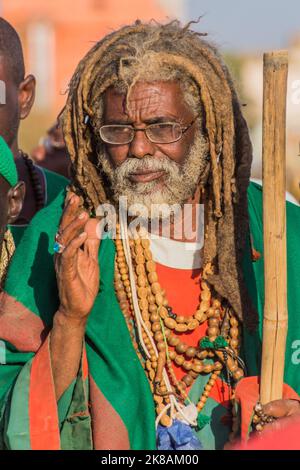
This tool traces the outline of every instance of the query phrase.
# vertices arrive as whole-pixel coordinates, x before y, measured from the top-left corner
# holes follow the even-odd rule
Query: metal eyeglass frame
[[[160,144],[167,144],[176,142],[180,140],[184,134],[195,122],[198,117],[197,115],[187,126],[183,127],[178,123],[170,122],[166,122],[151,124],[147,126],[144,128],[138,128],[134,127],[131,125],[115,124],[111,124],[105,125],[100,127],[99,132],[101,140],[106,143],[112,145],[127,145],[131,143],[134,139],[136,130],[137,131],[141,131],[146,133],[145,134],[148,140],[153,143]],[[163,124],[178,125],[180,126],[181,134],[178,138],[169,142],[159,142],[151,140],[147,133],[147,130],[153,126],[155,126],[158,124]],[[125,143],[116,143],[108,142],[102,138],[101,134],[101,130],[106,127],[111,127],[109,126],[120,127],[125,128],[123,127],[131,128],[134,132],[131,140]]]

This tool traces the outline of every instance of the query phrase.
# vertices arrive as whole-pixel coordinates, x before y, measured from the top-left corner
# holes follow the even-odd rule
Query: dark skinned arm
[[[60,306],[54,317],[53,327],[50,336],[50,352],[57,401],[76,377],[79,371],[86,325],[89,314],[92,309],[99,287],[99,276],[98,253],[100,240],[96,233],[97,219],[89,219],[88,214],[79,209],[79,198],[73,194],[69,200],[64,211],[61,221],[58,242],[65,246],[63,253],[55,255],[55,264],[60,302]]]

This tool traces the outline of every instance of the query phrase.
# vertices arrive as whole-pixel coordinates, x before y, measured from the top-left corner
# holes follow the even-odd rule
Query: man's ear
[[[8,224],[12,224],[18,217],[22,209],[25,196],[25,184],[23,181],[19,181],[17,185],[10,189],[8,193]]]
[[[19,101],[20,119],[25,119],[29,114],[33,105],[35,99],[35,95],[36,81],[34,75],[28,75],[21,83],[19,87]]]

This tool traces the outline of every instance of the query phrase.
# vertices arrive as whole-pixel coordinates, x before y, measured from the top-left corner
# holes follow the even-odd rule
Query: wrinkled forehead
[[[159,117],[182,118],[189,114],[189,109],[184,99],[183,93],[179,83],[171,81],[169,82],[138,82],[126,92],[120,92],[116,87],[111,87],[105,92],[104,99],[104,117],[105,121],[125,118],[134,120],[139,117],[146,119],[157,118]]]

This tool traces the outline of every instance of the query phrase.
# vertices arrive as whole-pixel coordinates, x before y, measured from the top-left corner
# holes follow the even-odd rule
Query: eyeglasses
[[[133,141],[136,131],[141,131],[145,133],[150,142],[160,144],[166,144],[173,143],[181,139],[184,133],[193,125],[197,118],[197,115],[187,127],[183,127],[178,123],[170,122],[150,124],[144,128],[136,128],[131,125],[120,125],[118,124],[101,126],[100,131],[100,137],[105,143],[119,145],[125,145],[130,143]]]

